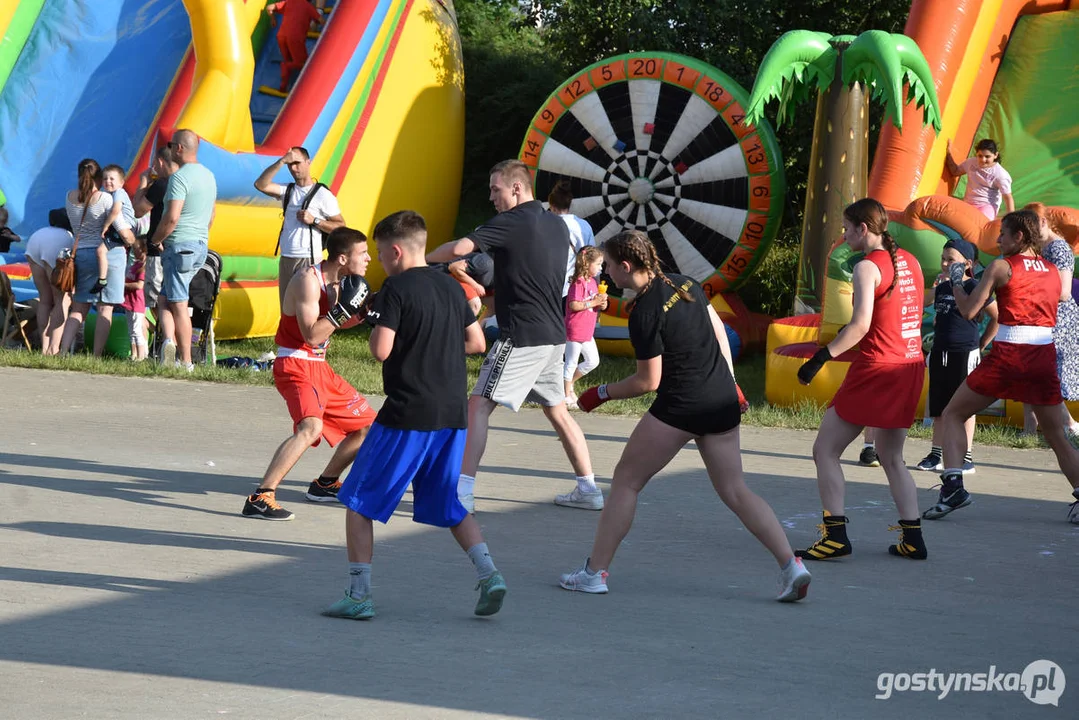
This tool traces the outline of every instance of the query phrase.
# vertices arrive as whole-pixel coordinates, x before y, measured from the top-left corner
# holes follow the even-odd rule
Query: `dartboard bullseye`
[[[685,274],[701,282],[708,296],[737,289],[759,264],[778,230],[786,188],[778,146],[770,125],[747,126],[743,121],[748,94],[724,73],[704,63],[674,54],[643,53],[618,56],[591,66],[559,87],[535,116],[521,148],[520,159],[532,168],[537,198],[545,198],[557,181],[568,180],[575,198],[570,211],[591,223],[598,244],[624,229],[635,228],[649,233],[665,270]],[[607,311],[624,316],[624,303],[616,302]]]

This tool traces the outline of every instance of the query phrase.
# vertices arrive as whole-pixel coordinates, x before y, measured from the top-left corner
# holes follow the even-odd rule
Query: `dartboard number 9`
[[[759,265],[778,229],[786,189],[778,146],[770,125],[749,126],[744,123],[745,90],[718,69],[684,56],[657,53],[622,55],[590,66],[558,87],[536,114],[521,147],[520,159],[532,169],[536,196],[544,200],[556,182],[567,180],[574,196],[571,212],[590,222],[598,245],[625,229],[635,228],[647,233],[656,246],[664,270],[687,275],[700,282],[708,295],[736,290]],[[625,316],[625,303],[620,299],[610,304],[607,313]]]

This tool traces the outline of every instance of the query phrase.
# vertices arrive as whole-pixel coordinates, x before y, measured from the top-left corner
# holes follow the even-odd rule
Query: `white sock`
[[[458,496],[466,496],[474,493],[475,477],[463,474],[459,474],[458,487]]]
[[[871,448],[875,449],[875,443],[871,442],[864,442],[863,445],[863,449],[867,448]]]
[[[595,478],[593,474],[583,476],[577,476],[576,479],[578,488],[581,492],[588,493],[600,492],[595,483]]]

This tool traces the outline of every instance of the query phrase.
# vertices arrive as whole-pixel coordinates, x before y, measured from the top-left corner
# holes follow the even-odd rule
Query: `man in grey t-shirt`
[[[170,176],[164,200],[165,211],[150,243],[163,245],[162,260],[163,281],[159,301],[162,328],[165,339],[161,357],[166,365],[178,359],[180,366],[191,370],[191,343],[192,329],[188,306],[190,281],[205,261],[208,248],[208,233],[213,221],[217,194],[216,180],[210,170],[197,162],[199,137],[191,130],[177,130],[168,146],[179,169]]]

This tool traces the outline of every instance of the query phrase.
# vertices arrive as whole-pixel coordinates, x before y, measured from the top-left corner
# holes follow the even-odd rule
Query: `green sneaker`
[[[493,575],[478,582],[477,587],[480,591],[480,596],[474,611],[476,616],[488,616],[496,614],[501,608],[507,589],[502,573],[496,571]]]
[[[366,595],[360,600],[355,599],[347,592],[344,597],[325,610],[321,614],[325,616],[357,620],[367,620],[375,617],[373,602],[370,595]]]

